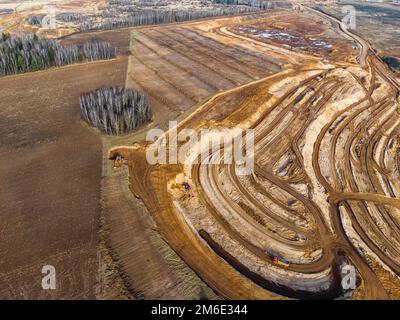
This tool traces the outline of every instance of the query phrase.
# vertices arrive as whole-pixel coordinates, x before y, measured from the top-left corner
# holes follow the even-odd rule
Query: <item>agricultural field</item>
[[[295,299],[400,300],[400,229],[399,138],[400,83],[397,71],[398,46],[396,34],[398,7],[390,3],[372,4],[352,0],[341,4],[321,1],[191,1],[126,1],[22,1],[18,3],[0,0],[0,96],[0,255],[7,258],[0,260],[0,299],[91,299],[280,300]],[[56,289],[44,290],[42,266],[53,266],[57,274]],[[356,6],[358,27],[354,30],[342,20],[342,5]],[[57,7],[57,28],[44,28],[40,23],[48,5]],[[348,287],[346,270],[353,270]],[[386,30],[371,28],[385,24]]]
[[[0,87],[1,97],[0,108],[1,200],[0,219],[2,220],[0,254],[8,259],[2,259],[0,265],[0,298],[5,299],[68,299],[79,298],[94,299],[96,295],[98,257],[97,250],[99,237],[98,233],[100,213],[100,196],[102,144],[98,136],[87,126],[81,122],[77,102],[81,90],[91,90],[103,84],[106,78],[109,84],[123,84],[126,67],[126,58],[121,58],[109,63],[100,62],[91,64],[68,66],[63,68],[0,78]],[[60,290],[51,292],[42,290],[41,283],[43,262],[54,265],[59,272]]]

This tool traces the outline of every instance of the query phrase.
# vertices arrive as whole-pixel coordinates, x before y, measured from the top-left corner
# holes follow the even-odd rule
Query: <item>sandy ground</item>
[[[134,197],[130,191],[126,179],[127,167],[112,169],[103,180],[102,187],[105,230],[107,234],[107,246],[110,250],[111,255],[115,260],[122,279],[131,296],[138,299],[187,299],[191,300],[204,299],[216,299],[217,297],[179,257],[164,241],[158,231],[156,225],[152,219],[142,201]]]

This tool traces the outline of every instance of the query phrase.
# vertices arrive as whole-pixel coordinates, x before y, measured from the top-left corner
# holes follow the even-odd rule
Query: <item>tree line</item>
[[[272,8],[272,2],[265,0],[217,0],[205,1],[201,3],[202,7],[196,8],[177,10],[167,8],[171,1],[162,1],[158,0],[133,2],[132,0],[109,0],[107,9],[97,13],[91,13],[85,14],[69,12],[60,13],[55,17],[59,21],[76,24],[77,28],[82,31],[99,30],[107,30],[117,28],[176,22],[182,22],[197,19],[211,17],[235,15],[240,13],[253,12]],[[40,24],[42,17],[38,16],[30,16],[26,19],[28,23],[34,25]]]
[[[218,7],[210,9],[188,10],[174,11],[176,10],[167,10],[151,9],[139,10],[129,7],[124,9],[124,15],[114,15],[109,12],[104,12],[93,15],[91,15],[89,19],[82,19],[82,20],[78,27],[81,31],[98,30],[107,30],[116,28],[140,26],[145,25],[159,24],[188,21],[196,19],[211,17],[234,15],[241,13],[254,12],[260,9],[256,7],[246,6],[233,6],[229,7]]]
[[[90,61],[102,59],[110,59],[116,57],[116,49],[110,43],[93,39],[89,42],[81,45],[73,45],[65,46],[56,40],[43,38],[36,35],[11,36],[4,32],[0,38],[0,75],[8,75],[32,71],[36,71],[52,67],[57,67],[82,61]]]
[[[145,97],[143,94],[135,90],[123,87],[102,87],[98,89],[81,95],[79,101],[81,115],[84,121],[91,125],[108,134],[122,134],[137,129],[152,119],[152,113]]]
[[[270,9],[274,6],[274,2],[269,0],[213,0],[213,3],[225,5],[238,5],[254,7],[260,9],[264,10],[266,9]]]
[[[61,13],[56,16],[56,19],[65,22],[73,22],[82,20],[84,17],[83,15],[79,13],[69,12],[64,12],[66,13]]]

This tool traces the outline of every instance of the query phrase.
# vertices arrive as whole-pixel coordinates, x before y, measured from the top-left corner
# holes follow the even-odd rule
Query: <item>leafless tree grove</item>
[[[40,70],[52,67],[57,67],[81,61],[90,61],[102,59],[110,59],[116,57],[116,50],[107,42],[99,41],[94,39],[91,41],[82,45],[77,45],[65,46],[61,44],[56,40],[43,38],[36,35],[13,36],[3,33],[0,37],[0,75],[7,75]]]
[[[138,128],[152,120],[152,113],[150,108],[144,95],[134,90],[122,87],[103,87],[94,91],[82,94],[79,99],[82,118],[89,124],[108,134],[122,134]]]

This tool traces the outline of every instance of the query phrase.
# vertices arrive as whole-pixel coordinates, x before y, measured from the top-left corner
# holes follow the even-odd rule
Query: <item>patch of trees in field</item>
[[[83,120],[107,134],[122,134],[137,129],[152,119],[152,113],[150,108],[144,95],[137,91],[123,87],[103,87],[94,91],[82,94],[79,100],[81,113]]]
[[[116,55],[116,50],[110,43],[102,41],[93,40],[83,44],[82,47],[82,53],[85,59],[89,61],[92,61],[102,59],[110,59],[115,57]]]
[[[57,67],[82,61],[90,61],[104,59],[110,59],[116,57],[116,49],[107,42],[99,41],[95,39],[82,45],[75,45],[65,46],[61,44],[56,40],[43,38],[36,35],[12,36],[4,32],[0,38],[0,75],[8,75],[32,71],[36,71],[52,67]]]
[[[70,22],[81,21],[84,17],[83,15],[79,13],[69,12],[63,12],[65,13],[61,13],[56,16],[56,19],[65,22]]]
[[[41,24],[43,17],[41,16],[28,16],[26,20],[29,25],[33,25],[37,26],[41,25]]]
[[[13,9],[3,8],[5,9],[0,9],[0,15],[3,15],[4,13],[4,15],[13,13],[14,11]]]

